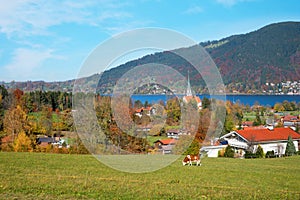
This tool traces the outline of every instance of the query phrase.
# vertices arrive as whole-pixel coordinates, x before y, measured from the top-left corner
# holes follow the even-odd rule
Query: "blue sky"
[[[180,32],[198,42],[220,39],[235,34],[246,33],[260,28],[271,23],[285,21],[300,21],[300,1],[296,0],[202,0],[195,1],[167,0],[137,0],[133,1],[95,0],[76,1],[66,0],[13,0],[9,1],[1,0],[0,13],[0,81],[17,81],[36,80],[55,81],[72,79],[76,77],[84,60],[98,44],[121,32],[138,28],[149,27],[167,28]]]

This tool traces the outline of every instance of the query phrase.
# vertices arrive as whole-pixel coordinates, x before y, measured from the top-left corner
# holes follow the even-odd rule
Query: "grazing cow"
[[[201,163],[200,156],[196,155],[187,155],[183,160],[182,162],[183,166],[187,164],[190,166],[192,166],[192,163],[195,162],[196,164],[196,166],[201,166]]]

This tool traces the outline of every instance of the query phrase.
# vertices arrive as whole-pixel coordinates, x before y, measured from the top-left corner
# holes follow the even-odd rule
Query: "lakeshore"
[[[300,101],[300,95],[257,95],[237,94],[219,95],[199,94],[201,95],[197,95],[201,99],[205,98],[221,100],[228,100],[234,103],[238,103],[251,106],[258,104],[264,106],[273,106],[277,103],[281,103],[286,100],[286,101],[299,103]],[[165,102],[169,99],[177,96],[175,95],[166,95],[160,94],[152,95],[136,94],[135,94],[130,97],[134,100],[132,101],[140,100],[143,104],[147,101],[150,103],[156,103],[160,101],[164,101]],[[176,97],[181,98],[182,96],[183,95],[179,95]]]

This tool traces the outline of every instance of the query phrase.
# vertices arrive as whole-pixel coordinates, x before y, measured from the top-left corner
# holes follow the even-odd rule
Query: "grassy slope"
[[[68,155],[28,153],[8,153],[0,152],[0,199],[113,199],[217,199],[300,199],[300,156],[286,158],[246,160],[238,159],[227,159],[223,158],[215,159],[203,159],[203,164],[201,167],[191,166],[182,166],[180,160],[176,161],[170,166],[155,172],[142,174],[135,174],[125,173],[113,170],[98,162],[94,157],[87,155]]]

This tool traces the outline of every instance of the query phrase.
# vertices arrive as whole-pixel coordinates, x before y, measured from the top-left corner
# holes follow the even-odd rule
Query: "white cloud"
[[[150,20],[138,21],[137,19],[136,21],[132,21],[125,24],[124,25],[120,23],[112,24],[108,25],[106,28],[106,32],[111,35],[119,34],[121,32],[128,31],[134,29],[136,29],[138,27],[146,27],[154,23],[154,21]]]
[[[105,11],[101,13],[98,18],[99,21],[103,21],[109,19],[118,19],[129,18],[133,16],[130,13],[126,12],[115,12],[109,11]]]
[[[253,1],[251,0],[216,0],[216,2],[223,5],[227,7],[230,7],[240,2]]]
[[[184,11],[183,14],[195,14],[202,13],[203,12],[203,8],[199,6],[194,6],[192,7],[191,7]]]
[[[5,66],[5,70],[7,70],[10,75],[19,78],[26,79],[26,78],[31,76],[38,68],[42,66],[43,63],[49,59],[54,59],[52,58],[61,59],[61,58],[56,56],[53,54],[53,50],[36,50],[21,48],[17,48],[13,54],[13,57],[11,63]]]
[[[1,5],[0,10],[0,32],[7,34],[8,36],[15,35],[19,37],[24,37],[32,35],[46,35],[50,34],[48,28],[54,26],[64,23],[72,23],[94,25],[102,25],[103,21],[108,19],[113,20],[118,20],[131,17],[130,13],[122,11],[122,7],[127,6],[127,3],[120,3],[113,1],[104,0],[100,1],[94,0],[89,0],[77,2],[73,1],[47,0],[13,0]]]

